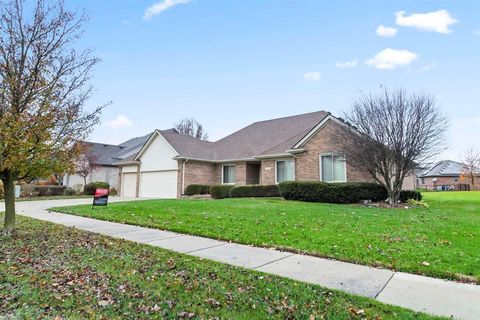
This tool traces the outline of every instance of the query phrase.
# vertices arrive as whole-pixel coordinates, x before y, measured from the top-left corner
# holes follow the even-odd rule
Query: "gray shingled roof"
[[[178,153],[181,157],[214,161],[236,160],[243,159],[252,159],[257,156],[266,155],[282,154],[292,147],[330,113],[323,111],[314,112],[281,118],[257,122],[235,132],[226,137],[214,142],[199,140],[192,137],[179,134],[175,130],[159,131]]]
[[[190,136],[180,134],[175,131],[171,130],[158,130],[161,134],[179,154],[180,156],[190,158],[210,160],[213,160],[214,148],[214,142],[200,140]]]
[[[123,148],[117,145],[113,145],[97,143],[89,142],[83,142],[90,146],[90,152],[95,158],[98,165],[111,165],[115,162],[113,157],[123,149]]]
[[[429,169],[422,174],[421,177],[429,177],[450,176],[460,176],[462,172],[462,170],[463,164],[455,161],[449,160],[444,160],[439,162],[438,162]]]
[[[252,158],[259,155],[286,153],[284,152],[292,147],[309,131],[325,118],[329,113],[322,111],[315,112],[256,122],[226,137],[215,142],[215,160],[242,159]]]
[[[213,161],[221,161],[247,159],[252,159],[258,156],[283,154],[290,149],[330,113],[323,111],[314,112],[269,120],[256,122],[225,137],[215,142],[199,140],[190,136],[179,134],[175,129],[157,130],[167,140],[178,153],[180,157]],[[105,148],[103,157],[106,164],[131,162],[152,135],[148,135],[131,139],[117,146],[111,146],[111,150]]]
[[[122,161],[126,161],[131,158],[138,153],[141,148],[147,141],[151,134],[151,133],[144,136],[131,139],[122,143],[118,145],[114,145],[91,142],[82,142],[88,144],[91,148],[91,152],[97,160],[97,164],[106,166],[115,164]]]

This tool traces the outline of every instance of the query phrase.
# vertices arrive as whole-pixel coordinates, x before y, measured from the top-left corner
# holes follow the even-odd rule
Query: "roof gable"
[[[422,177],[449,176],[459,176],[462,174],[462,170],[464,166],[462,163],[450,160],[444,160],[438,162],[432,166],[432,167],[422,174]]]

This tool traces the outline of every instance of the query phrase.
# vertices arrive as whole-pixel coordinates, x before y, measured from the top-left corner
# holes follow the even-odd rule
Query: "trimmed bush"
[[[295,200],[312,202],[335,203],[355,203],[363,200],[382,201],[388,198],[387,190],[379,184],[354,182],[348,183],[330,183],[314,181],[289,181],[287,182],[283,182],[278,185],[281,196],[287,200]]]
[[[117,196],[118,194],[118,190],[116,188],[112,187],[109,192],[109,195],[112,196]]]
[[[241,186],[235,187],[230,190],[230,197],[234,198],[249,197],[279,197],[280,195],[279,190],[277,185],[247,185],[245,186]]]
[[[210,190],[210,185],[196,184],[191,184],[186,187],[184,194],[187,195],[191,196],[192,195],[205,194],[209,194]]]
[[[231,189],[235,187],[232,185],[214,185],[212,186],[211,186],[209,191],[212,198],[216,199],[220,199],[229,198]]]
[[[98,182],[100,181],[96,182],[89,183],[86,185],[84,187],[83,193],[86,195],[94,195],[96,189],[109,189],[110,185],[108,183],[104,182]]]
[[[66,189],[66,186],[46,185],[43,185],[39,186],[33,186],[32,196],[59,196],[63,195]]]
[[[70,188],[66,188],[63,193],[64,196],[72,196],[76,195],[76,193],[74,189]]]
[[[422,195],[419,191],[415,190],[402,190],[400,193],[400,199],[399,199],[402,203],[406,203],[409,201],[407,200],[412,200],[421,201],[422,199]]]

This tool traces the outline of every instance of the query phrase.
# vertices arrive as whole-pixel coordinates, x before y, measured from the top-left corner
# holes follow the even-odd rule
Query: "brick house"
[[[475,188],[467,180],[462,178],[463,165],[462,163],[450,160],[444,160],[436,163],[430,168],[423,172],[418,179],[418,188],[430,190],[470,190]]]
[[[228,184],[235,185],[258,184],[268,185],[290,180],[316,180],[332,182],[361,181],[373,181],[370,175],[350,166],[345,160],[349,156],[341,153],[332,138],[342,122],[327,111],[316,112],[257,122],[214,142],[200,140],[180,134],[173,130],[157,130],[151,134],[146,142],[137,153],[114,163],[119,169],[119,190],[121,195],[127,197],[142,197],[175,198],[181,197],[186,187],[191,184]]]

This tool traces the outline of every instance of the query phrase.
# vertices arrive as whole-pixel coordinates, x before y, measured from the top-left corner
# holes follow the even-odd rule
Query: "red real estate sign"
[[[108,202],[109,189],[96,189],[94,194],[93,203],[92,207],[97,206],[107,206]]]

